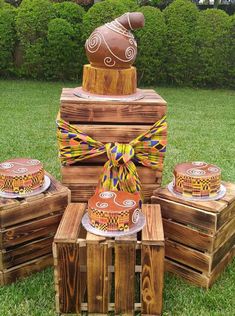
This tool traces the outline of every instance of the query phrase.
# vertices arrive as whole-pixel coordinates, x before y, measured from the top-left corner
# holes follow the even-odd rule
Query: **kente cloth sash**
[[[123,144],[116,142],[103,144],[103,143],[92,138],[78,129],[78,127],[65,121],[58,116],[56,121],[57,125],[57,137],[59,145],[59,156],[63,165],[70,165],[80,161],[101,155],[105,153],[107,154],[108,161],[104,164],[103,171],[100,177],[98,185],[98,190],[119,190],[131,192],[141,191],[141,185],[135,164],[137,163],[150,168],[162,170],[163,160],[167,142],[166,137],[167,125],[165,116],[160,120],[155,123],[152,127],[127,144]]]

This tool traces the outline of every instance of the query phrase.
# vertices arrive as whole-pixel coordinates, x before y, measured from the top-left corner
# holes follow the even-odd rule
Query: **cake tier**
[[[185,163],[179,164],[174,168],[174,182],[173,187],[175,192],[179,193],[187,197],[213,197],[217,195],[220,190],[221,182],[221,172],[220,168],[214,165],[203,162],[189,162]]]
[[[112,69],[100,68],[92,66],[88,64],[89,65],[84,65],[83,70],[83,78],[82,89],[87,92],[93,94],[105,96],[127,96],[136,93],[137,85],[137,81],[136,68],[132,67],[125,69]]]
[[[90,223],[94,228],[105,231],[125,231],[129,230],[132,226],[138,222],[139,218],[139,212],[140,198],[139,194],[132,194],[127,192],[121,191],[107,191],[103,192],[97,193],[90,198],[88,202],[88,214],[90,221]]]
[[[42,163],[38,160],[34,159],[22,158],[16,158],[14,159],[8,160],[0,164],[0,191],[7,193],[12,193],[23,194],[34,191],[43,185],[44,181],[44,171]]]

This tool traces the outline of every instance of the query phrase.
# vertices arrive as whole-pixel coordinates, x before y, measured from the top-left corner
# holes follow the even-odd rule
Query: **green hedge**
[[[15,9],[0,0],[0,75],[4,77],[14,74],[20,77],[28,77],[40,79],[80,80],[82,75],[82,67],[86,61],[84,46],[85,40],[95,28],[107,22],[128,11],[141,11],[145,15],[146,23],[144,28],[135,32],[138,45],[138,52],[136,64],[138,71],[139,83],[154,85],[158,83],[203,86],[226,86],[235,87],[235,20],[234,16],[229,17],[225,12],[216,9],[199,12],[196,5],[187,0],[174,0],[164,11],[151,7],[138,7],[135,0],[105,0],[94,5],[86,12],[82,7],[73,2],[66,2],[54,3],[49,0],[23,0],[21,5]]]

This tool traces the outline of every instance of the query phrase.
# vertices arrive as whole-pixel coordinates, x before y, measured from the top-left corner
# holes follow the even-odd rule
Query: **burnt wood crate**
[[[88,233],[81,227],[81,219],[86,209],[86,203],[72,203],[67,207],[54,239],[53,248],[55,271],[56,305],[57,312],[62,314],[73,313],[77,314],[86,311],[95,314],[106,314],[110,311],[115,311],[116,314],[133,315],[135,311],[141,311],[143,315],[160,315],[162,310],[162,301],[164,266],[164,239],[160,209],[158,205],[143,204],[143,211],[146,216],[147,222],[141,233],[120,238],[105,238]]]
[[[53,265],[52,248],[53,238],[57,229],[63,213],[70,199],[70,193],[68,189],[62,185],[55,179],[51,175],[47,174],[51,180],[51,184],[49,189],[43,193],[28,198],[12,199],[0,198],[0,285],[4,285],[13,282],[17,279],[30,275],[31,273],[39,271],[48,266]]]
[[[235,253],[235,184],[229,183],[223,183],[227,190],[226,194],[222,199],[215,201],[202,202],[188,201],[183,200],[170,193],[167,188],[160,188],[155,191],[152,199],[152,203],[156,203],[161,205],[164,231],[166,239],[165,260],[165,266],[166,270],[182,277],[186,280],[202,287],[209,288],[215,281],[233,258]]]
[[[155,122],[159,120],[166,114],[167,106],[166,102],[153,90],[143,90],[144,98],[136,101],[125,101],[121,102],[103,101],[96,101],[89,99],[83,99],[78,97],[73,94],[74,89],[63,89],[60,101],[60,112],[61,118],[70,123],[77,125],[79,129],[93,138],[104,143],[112,142],[127,143],[135,138],[150,128]],[[62,181],[71,191],[72,202],[85,202],[93,195],[102,167],[107,160],[106,154],[89,159],[84,160],[74,165],[63,167],[61,169]],[[136,166],[141,180],[145,201],[150,200],[153,190],[160,186],[162,179],[162,170],[155,170],[142,166]],[[166,135],[161,136],[166,138]]]

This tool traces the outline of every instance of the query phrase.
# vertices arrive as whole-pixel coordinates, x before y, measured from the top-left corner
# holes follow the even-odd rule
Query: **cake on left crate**
[[[58,226],[63,213],[70,199],[70,191],[49,174],[45,173],[51,180],[51,186],[44,192],[30,197],[14,199],[4,198],[0,198],[0,285],[8,284],[13,282],[17,279],[27,276],[34,272],[38,272],[44,268],[53,264],[52,251],[51,252],[53,238]]]

